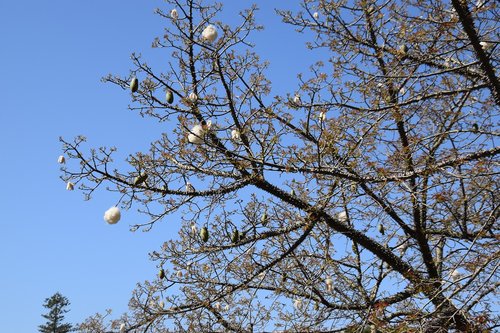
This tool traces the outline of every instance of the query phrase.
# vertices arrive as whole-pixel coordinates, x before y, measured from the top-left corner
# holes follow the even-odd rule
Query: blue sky
[[[87,202],[78,191],[68,192],[61,180],[57,158],[61,152],[58,136],[68,139],[81,134],[88,137],[88,147],[117,146],[122,156],[145,149],[161,132],[161,127],[151,119],[145,119],[126,109],[130,99],[129,93],[99,81],[107,73],[126,75],[131,67],[130,54],[135,51],[147,58],[169,57],[167,53],[150,47],[154,37],[163,35],[163,21],[152,12],[166,3],[158,0],[139,1],[121,0],[51,1],[5,0],[0,2],[0,75],[1,110],[0,115],[0,136],[2,191],[0,203],[0,284],[2,291],[0,302],[0,325],[2,332],[17,333],[34,332],[43,321],[43,301],[58,290],[72,302],[67,320],[73,323],[80,322],[94,313],[112,307],[115,317],[126,310],[128,301],[136,282],[154,278],[157,269],[148,259],[148,252],[160,248],[163,241],[175,236],[179,226],[175,216],[154,228],[150,233],[129,233],[129,226],[146,219],[133,210],[124,213],[119,225],[109,226],[103,220],[103,212],[119,200],[115,194],[100,190]],[[225,15],[236,15],[238,10],[255,2],[261,8],[256,21],[266,26],[266,30],[253,36],[257,52],[271,63],[269,74],[275,89],[274,94],[293,90],[296,74],[315,60],[307,56],[303,41],[290,26],[281,25],[273,10],[276,6],[292,8],[294,1],[226,1]]]

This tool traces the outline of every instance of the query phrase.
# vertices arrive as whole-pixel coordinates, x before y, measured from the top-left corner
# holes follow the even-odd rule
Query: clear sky
[[[131,67],[130,54],[134,51],[153,58],[169,60],[169,53],[150,48],[154,37],[163,35],[163,23],[159,16],[153,14],[154,9],[165,5],[164,1],[97,0],[71,1],[1,0],[0,5],[0,138],[2,191],[0,195],[0,332],[25,333],[37,331],[37,326],[43,323],[43,300],[58,291],[70,299],[72,309],[65,319],[73,323],[80,322],[94,313],[112,308],[116,317],[126,309],[128,301],[136,282],[154,278],[157,270],[148,259],[148,252],[159,249],[164,240],[174,237],[179,227],[178,219],[172,216],[148,233],[129,233],[129,225],[145,221],[145,217],[136,213],[137,206],[124,213],[119,225],[109,226],[103,220],[103,212],[118,201],[117,196],[102,189],[96,193],[91,201],[84,201],[80,191],[67,192],[56,160],[62,151],[58,136],[68,139],[81,134],[88,137],[88,147],[117,146],[122,156],[142,150],[161,134],[161,127],[151,119],[145,119],[126,109],[131,99],[127,92],[99,81],[107,73],[127,75]],[[296,1],[242,1],[226,0],[225,14],[220,19],[233,20],[239,9],[256,2],[261,9],[257,16],[258,23],[266,25],[266,30],[253,36],[257,52],[272,63],[268,74],[274,82],[275,94],[293,90],[296,74],[315,60],[305,56],[304,39],[289,26],[281,25],[272,8],[291,8]]]

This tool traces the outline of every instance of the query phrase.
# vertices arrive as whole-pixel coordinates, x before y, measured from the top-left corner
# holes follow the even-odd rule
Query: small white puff
[[[195,94],[197,93],[191,92],[188,97],[189,102],[193,103],[193,104],[198,100],[198,96]]]
[[[70,191],[74,190],[74,183],[70,182],[67,182],[66,187],[67,190]]]
[[[326,111],[322,110],[319,115],[318,118],[320,122],[324,122],[326,119]]]
[[[345,211],[343,211],[337,214],[337,219],[342,222],[346,222],[347,220],[347,212]]]
[[[235,141],[241,140],[240,139],[241,135],[239,130],[235,129],[233,129],[231,133],[231,138]]]
[[[65,164],[65,157],[62,155],[58,157],[58,163],[61,164]]]
[[[113,206],[106,211],[104,215],[104,220],[109,224],[115,224],[120,220],[121,216],[121,214],[119,208],[115,206]]]
[[[173,20],[177,20],[178,18],[178,13],[176,9],[175,8],[171,10],[170,15]]]
[[[492,48],[493,44],[487,42],[481,41],[483,42],[480,42],[481,47],[485,50],[488,50]]]
[[[203,125],[197,124],[199,125],[195,125],[191,130],[189,135],[188,136],[188,141],[193,144],[201,144],[203,143],[203,139],[205,132],[202,126]]]
[[[209,25],[203,30],[202,34],[202,38],[207,41],[210,42],[214,42],[218,35],[216,27],[213,25]]]
[[[327,291],[330,292],[333,290],[333,281],[330,277],[326,279],[325,278],[325,282],[327,287]]]
[[[186,192],[194,192],[195,190],[195,189],[191,183],[190,182],[186,182]]]
[[[296,94],[293,99],[294,104],[299,105],[301,105],[302,104],[300,95]]]

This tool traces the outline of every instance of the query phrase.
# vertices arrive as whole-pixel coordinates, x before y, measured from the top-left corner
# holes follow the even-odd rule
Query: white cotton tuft
[[[193,222],[191,225],[191,230],[193,234],[193,235],[197,235],[198,232],[196,224]]]
[[[126,328],[125,322],[124,324],[123,322],[120,326],[120,333],[124,333]]]
[[[61,164],[65,164],[65,157],[62,155],[58,157],[58,163]]]
[[[70,182],[67,182],[66,186],[66,190],[71,191],[75,190],[74,189],[74,183]]]
[[[203,30],[202,34],[202,38],[207,41],[210,42],[214,42],[218,35],[216,27],[213,25],[209,25]]]
[[[188,136],[188,141],[193,144],[201,144],[203,143],[203,139],[205,132],[202,125],[198,124],[199,125],[195,125],[191,130],[189,135]]]
[[[326,121],[326,111],[322,110],[319,115],[318,118],[320,122],[322,122]]]
[[[454,269],[451,274],[452,279],[454,280],[458,280],[461,276],[460,272],[456,269]]]
[[[170,15],[173,20],[177,20],[178,18],[178,13],[176,9],[175,8],[171,10]]]
[[[491,49],[493,45],[491,43],[482,41],[483,42],[480,42],[481,47],[485,50],[487,50]]]
[[[120,220],[121,216],[121,214],[119,208],[115,206],[113,206],[106,211],[104,215],[104,220],[109,224],[115,224]]]
[[[296,94],[293,99],[294,104],[299,105],[301,105],[302,104],[300,95]]]
[[[241,135],[239,130],[235,129],[233,129],[231,133],[231,138],[236,141],[240,140]]]
[[[333,290],[333,280],[331,278],[327,278],[326,280],[325,278],[325,283],[327,287],[327,291],[330,292]]]
[[[301,299],[298,299],[294,300],[294,307],[298,310],[300,310],[302,307],[302,301]]]
[[[319,17],[319,13],[318,12],[314,12],[313,16],[315,20],[316,18],[316,21]]]
[[[343,211],[337,214],[337,219],[341,222],[346,222],[347,220],[347,212],[345,211]]]
[[[220,302],[216,302],[214,305],[214,309],[218,311],[222,310],[221,309],[221,305]]]
[[[195,190],[194,186],[189,182],[186,182],[186,192],[194,192]]]
[[[211,128],[212,124],[211,120],[210,120],[205,123],[204,121],[200,124],[195,125],[191,130],[189,135],[188,136],[188,141],[193,144],[202,144],[204,141],[204,137],[206,134]]]
[[[188,95],[188,98],[189,102],[195,104],[198,99],[198,95],[197,97],[196,93],[192,92]]]

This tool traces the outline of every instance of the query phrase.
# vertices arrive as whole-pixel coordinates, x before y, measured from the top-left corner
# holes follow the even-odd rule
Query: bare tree
[[[182,211],[178,240],[169,240],[150,257],[162,268],[159,279],[140,285],[132,296],[129,314],[108,324],[99,316],[91,318],[79,328],[87,332],[119,329],[129,332],[198,331],[260,331],[431,332],[495,330],[500,324],[494,310],[499,283],[498,166],[497,124],[500,105],[500,87],[496,71],[499,67],[499,9],[496,1],[424,1],[416,0],[356,1],[302,0],[300,12],[277,11],[285,23],[311,36],[308,47],[322,49],[323,61],[312,64],[309,73],[299,73],[296,90],[284,96],[274,96],[265,65],[253,51],[248,36],[262,28],[255,22],[256,6],[241,13],[241,25],[229,26],[218,20],[222,5],[200,0],[167,0],[168,6],[156,12],[165,20],[168,33],[152,43],[171,55],[170,69],[159,73],[134,54],[130,76],[109,76],[104,79],[124,89],[132,88],[132,110],[170,124],[174,129],[152,143],[149,151],[132,154],[127,161],[132,171],[114,171],[111,148],[83,152],[83,136],[71,141],[62,140],[66,156],[81,161],[79,170],[64,169],[63,180],[77,184],[87,196],[104,184],[119,195],[122,208],[139,205],[149,220],[132,228],[150,230],[172,212]]]

